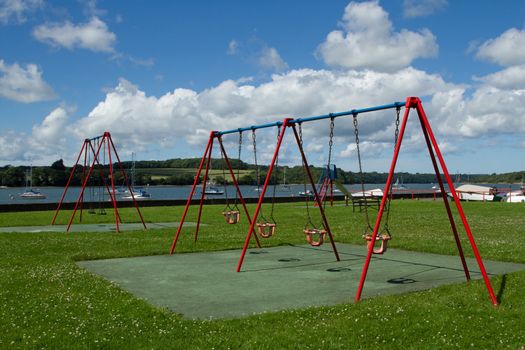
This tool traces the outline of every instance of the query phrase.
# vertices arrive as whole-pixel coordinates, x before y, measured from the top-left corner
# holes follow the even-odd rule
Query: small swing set
[[[470,280],[470,272],[467,266],[458,232],[440,173],[440,166],[453,197],[453,199],[491,300],[494,305],[498,303],[468,222],[458,197],[453,183],[419,97],[407,97],[406,102],[401,102],[361,109],[304,118],[287,118],[283,121],[223,131],[211,131],[210,136],[179,226],[170,249],[170,255],[174,252],[193,194],[198,183],[201,171],[206,158],[208,159],[205,174],[206,179],[214,140],[217,139],[237,192],[242,203],[250,224],[237,266],[236,271],[240,272],[252,235],[260,248],[260,243],[255,230],[258,225],[258,219],[262,212],[262,205],[274,170],[277,166],[279,152],[286,130],[291,129],[300,153],[305,174],[306,216],[306,223],[303,230],[307,240],[312,246],[320,246],[328,235],[336,260],[340,261],[339,256],[322,203],[311,173],[303,147],[302,123],[331,118],[332,127],[335,118],[352,115],[355,134],[362,194],[365,202],[365,217],[367,225],[363,237],[367,244],[367,252],[355,299],[356,303],[360,300],[373,254],[385,254],[388,242],[392,239],[388,225],[392,195],[393,177],[405,130],[411,110],[415,109],[440,189],[466,280]],[[367,210],[359,139],[358,116],[367,113],[390,109],[396,109],[395,130],[395,146],[389,171],[375,222],[373,228]],[[240,190],[222,143],[222,136],[251,130],[254,135],[256,129],[279,127],[277,144],[265,178],[253,216],[249,216]],[[322,220],[321,225],[314,225],[310,215],[306,185],[307,181],[310,185]],[[197,222],[197,231],[199,226],[203,197],[201,197]],[[387,214],[382,230],[380,228],[385,210]],[[403,106],[405,109],[402,121],[400,121],[400,110]],[[331,146],[328,157],[331,158]],[[380,247],[376,248],[376,243],[380,243]],[[266,227],[263,233],[268,234]],[[271,234],[275,231],[274,225]]]
[[[82,187],[67,225],[66,232],[69,232],[71,226],[77,210],[79,211],[79,221],[82,222],[82,217],[84,205],[86,187],[88,191],[88,213],[93,214],[106,215],[105,206],[105,195],[108,195],[114,210],[116,232],[119,233],[119,225],[122,221],[118,209],[116,197],[114,165],[112,155],[114,156],[127,188],[132,197],[133,203],[144,229],[147,228],[135,198],[131,187],[119,157],[117,151],[110,133],[107,131],[102,135],[84,140],[63,192],[51,223],[51,225],[55,225],[56,220],[63,203],[64,199],[74,177],[78,166],[82,167],[81,181]],[[95,168],[98,170],[99,177],[92,176]],[[94,203],[98,203],[98,211],[94,208]],[[109,174],[104,173],[105,168],[108,168]],[[83,157],[83,164],[79,163]],[[106,163],[106,154],[108,158]]]

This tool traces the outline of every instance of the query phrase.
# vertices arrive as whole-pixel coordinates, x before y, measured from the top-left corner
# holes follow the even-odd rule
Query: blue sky
[[[340,1],[177,1],[78,1],[0,0],[0,160],[0,164],[49,164],[60,157],[71,165],[83,139],[110,130],[124,159],[129,159],[133,151],[142,159],[163,159],[201,155],[210,129],[228,129],[290,117],[307,116],[400,101],[411,95],[421,96],[451,172],[487,173],[525,170],[525,1],[481,1],[411,0],[358,2]],[[365,170],[386,171],[391,158],[393,131],[393,113],[378,113],[361,118],[361,138]],[[422,146],[419,126],[410,123],[399,165],[400,171],[429,172],[431,167]],[[356,170],[356,153],[350,119],[336,121],[334,162],[346,170]],[[328,122],[305,125],[305,142],[310,161],[318,166],[327,161]],[[269,161],[276,131],[266,130],[258,133],[260,161]],[[285,164],[299,164],[299,157],[289,138],[280,161]],[[234,153],[236,136],[226,138],[230,153]],[[246,141],[243,160],[252,162],[250,147]]]

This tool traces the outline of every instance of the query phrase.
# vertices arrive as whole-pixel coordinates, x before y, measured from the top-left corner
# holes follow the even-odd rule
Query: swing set
[[[146,229],[146,225],[134,196],[133,192],[117,152],[110,133],[107,130],[104,134],[89,139],[85,139],[72,169],[51,223],[53,226],[59,213],[65,197],[77,169],[80,165],[82,173],[81,178],[82,187],[67,225],[66,232],[69,232],[71,226],[77,210],[79,211],[79,221],[82,222],[82,218],[85,201],[85,192],[87,187],[88,193],[88,213],[93,214],[106,215],[105,209],[105,197],[106,192],[113,206],[117,234],[119,231],[119,224],[122,220],[118,211],[116,196],[114,165],[112,155],[115,157],[126,187],[131,195],[135,207],[144,229]],[[95,167],[100,177],[92,177]],[[98,202],[98,213],[94,207],[95,202]],[[109,174],[105,174],[105,168],[108,168]],[[106,164],[106,154],[108,158]],[[82,165],[80,162],[83,157]]]
[[[269,222],[262,216],[262,206],[274,170],[278,165],[278,156],[286,130],[291,129],[300,153],[305,176],[304,184],[306,199],[306,223],[303,230],[307,240],[312,246],[320,246],[328,235],[336,260],[340,261],[339,256],[322,203],[311,173],[303,147],[302,124],[325,119],[331,119],[331,134],[333,130],[333,123],[335,118],[352,115],[353,121],[362,191],[365,203],[365,213],[367,226],[362,238],[367,242],[367,252],[355,299],[356,303],[360,300],[373,254],[382,254],[386,252],[388,243],[392,238],[388,225],[394,173],[411,109],[416,111],[440,189],[466,280],[470,281],[470,273],[466,262],[458,232],[441,176],[440,166],[452,194],[453,199],[493,305],[497,305],[497,300],[465,214],[456,193],[455,188],[419,97],[408,97],[405,102],[397,102],[390,104],[305,118],[287,118],[282,121],[223,131],[212,131],[198,169],[193,186],[170,250],[170,255],[174,252],[181,230],[204,164],[207,158],[204,178],[206,179],[210,163],[213,143],[217,140],[240,201],[250,224],[237,266],[236,271],[240,272],[248,247],[253,235],[259,248],[260,244],[255,228],[261,234],[259,227],[264,227],[263,232],[269,236],[274,235],[276,226],[274,220]],[[371,112],[380,111],[394,108],[396,112],[395,127],[395,146],[389,171],[374,226],[372,226],[367,209],[360,149],[358,116]],[[265,178],[254,213],[251,218],[246,208],[245,203],[223,145],[222,139],[224,135],[251,131],[255,147],[255,130],[278,127],[278,137],[274,153]],[[307,183],[310,184],[314,199],[321,216],[321,225],[314,225],[311,218],[307,192]],[[200,221],[204,195],[200,201],[195,240]],[[402,122],[400,118],[400,109],[405,108]],[[386,210],[385,224],[380,228]],[[330,146],[328,166],[331,161],[331,148]],[[380,247],[376,249],[375,244],[380,242]],[[257,170],[258,184],[259,185],[259,170]],[[205,190],[206,181],[202,185]],[[272,215],[274,202],[272,200]],[[258,221],[261,216],[264,220]]]

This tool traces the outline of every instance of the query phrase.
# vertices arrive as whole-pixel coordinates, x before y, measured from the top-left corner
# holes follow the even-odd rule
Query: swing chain
[[[303,180],[304,188],[305,201],[306,211],[306,222],[304,228],[308,228],[309,223],[313,228],[317,229],[317,228],[313,222],[310,214],[309,203],[309,195],[307,191],[307,171],[305,163],[303,158],[302,162],[304,173],[304,182]],[[299,122],[298,125],[299,142],[301,149],[303,146],[303,139],[302,126],[302,122]]]
[[[260,188],[260,173],[259,168],[257,162],[256,142],[256,136],[255,129],[252,129],[252,139],[254,158],[254,164],[256,168],[256,179],[258,191]]]
[[[237,177],[236,179],[237,183],[238,183],[240,175],[241,159],[242,144],[243,140],[243,135],[242,131],[239,132],[238,151],[238,158],[237,173]],[[235,198],[234,207],[237,207],[238,196],[237,189],[235,192]]]
[[[222,148],[220,148],[221,165],[222,171],[223,181],[223,185],[226,205],[224,211],[231,210],[233,209],[230,205],[228,197],[227,184],[226,177],[227,179],[226,170],[226,162],[225,155],[222,150]],[[222,145],[222,139],[219,135],[219,141]]]
[[[278,168],[279,156],[277,153],[275,165],[275,169],[273,173],[274,181],[273,187],[272,202],[270,216],[271,221],[276,225],[276,221],[273,214],[274,214],[274,210],[276,193],[277,184],[278,178],[278,173],[277,175]],[[279,125],[277,129],[277,142],[279,141],[281,133],[281,125]]]
[[[389,229],[389,224],[390,210],[391,202],[393,194],[392,189],[392,182],[390,185],[388,196],[388,201],[386,211],[387,211],[385,223],[383,227],[383,232],[390,237],[391,235]],[[400,115],[400,106],[396,107],[396,116],[395,125],[394,150],[397,146],[399,134],[400,116]]]
[[[335,125],[334,124],[335,117],[332,116],[331,118],[330,125],[329,144],[328,164],[328,168],[329,168],[331,164],[332,150],[333,146],[334,128]]]
[[[399,105],[396,109],[396,113],[395,128],[395,135],[394,150],[397,145],[399,133],[400,117],[400,109]]]
[[[365,217],[368,229],[372,230],[369,218],[368,211],[368,207],[367,196],[365,192],[364,177],[362,167],[362,163],[360,151],[360,144],[358,124],[358,120],[357,118],[358,114],[354,113],[353,116],[353,121],[355,138],[359,169],[361,186],[361,190],[362,198],[364,201],[364,205]]]

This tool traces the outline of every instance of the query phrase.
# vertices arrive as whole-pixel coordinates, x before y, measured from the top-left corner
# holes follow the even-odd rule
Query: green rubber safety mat
[[[259,313],[353,302],[366,254],[366,247],[346,244],[336,244],[342,261],[337,262],[328,244],[318,249],[308,246],[283,246],[248,250],[241,273],[234,272],[240,255],[240,250],[235,250],[100,260],[78,262],[79,266],[116,283],[122,288],[159,307],[165,307],[189,319],[237,318]],[[371,262],[363,293],[365,298],[381,295],[397,294],[426,289],[445,284],[464,282],[465,278],[459,257],[389,249],[383,256],[374,256]],[[525,264],[499,262],[484,260],[489,275],[498,275],[525,269]],[[473,279],[482,278],[475,259],[466,259]]]
[[[67,225],[48,225],[44,226],[24,226],[4,227],[0,227],[0,233],[15,232],[35,233],[42,232],[66,232]],[[115,223],[102,223],[98,224],[72,224],[69,232],[115,232],[116,228]],[[179,226],[179,222],[160,222],[158,223],[146,223],[147,228],[150,229],[175,228]],[[119,231],[127,231],[144,230],[142,223],[119,223]],[[185,222],[183,227],[194,227],[196,224],[192,222]],[[207,224],[201,224],[201,226],[205,226]]]

